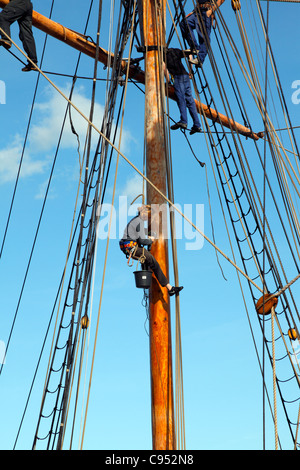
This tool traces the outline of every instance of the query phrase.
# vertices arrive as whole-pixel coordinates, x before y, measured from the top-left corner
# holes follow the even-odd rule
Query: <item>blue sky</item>
[[[184,289],[180,295],[186,432],[187,449],[261,449],[263,429],[262,400],[262,383],[243,300],[234,268],[219,254],[219,261],[227,281],[223,278],[214,250],[208,242],[201,240],[188,224],[177,218],[184,237],[178,241],[179,277]],[[146,313],[142,303],[142,291],[135,288],[133,274],[119,250],[118,237],[123,228],[116,218],[116,235],[109,243],[109,266],[106,273],[94,372],[84,445],[84,449],[151,449],[151,423],[149,347]],[[63,269],[71,227],[79,174],[77,142],[67,122],[56,164],[38,236],[7,355],[0,378],[1,414],[1,450],[13,447]],[[0,266],[1,312],[0,340],[5,344],[10,332],[43,202],[66,105],[64,99],[41,76],[20,177]],[[0,50],[0,79],[6,87],[5,104],[1,104],[0,163],[0,233],[2,242],[37,78],[36,73],[22,74],[20,62],[5,51]],[[298,47],[299,41],[298,16],[299,5],[270,2],[270,39],[287,104],[294,126],[300,126],[300,117],[296,81],[300,80]],[[175,200],[182,209],[186,205],[187,214],[212,239],[211,222],[205,172],[194,159],[182,133],[171,134]],[[144,94],[130,83],[127,95],[121,151],[141,170],[143,165]],[[197,157],[207,164],[208,177],[216,244],[225,254],[232,258],[204,135],[195,135],[190,140]],[[50,345],[49,338],[16,448],[31,449],[37,421]],[[53,38],[48,38],[42,70],[73,75],[78,53]],[[141,180],[130,166],[121,159],[118,174],[115,210],[117,215],[124,197],[130,203],[141,191]],[[75,31],[83,32],[87,11],[83,2],[74,9],[72,0],[54,3],[53,19]],[[253,129],[263,131],[262,117],[233,58],[236,75]],[[88,116],[92,82],[78,79],[73,98],[74,103]],[[93,317],[96,318],[103,268],[106,239],[98,241]],[[263,188],[263,180],[253,140],[241,138],[261,195]],[[212,35],[212,44],[223,82],[236,120],[243,123],[217,48],[216,39]],[[275,220],[274,207],[268,206],[276,240],[290,280],[296,275]],[[247,0],[242,10],[254,57],[261,56],[252,37],[255,24],[249,14],[253,10],[257,18],[256,2]],[[231,3],[227,0],[222,8],[223,15],[240,53],[244,54]],[[260,356],[262,349],[262,339],[246,281],[241,279]],[[105,101],[105,82],[97,82],[95,121],[100,127]],[[291,450],[292,444],[283,411],[279,405],[279,434],[283,448]],[[100,42],[103,48],[108,49],[108,34],[110,1],[105,1]],[[224,105],[207,59],[205,68],[219,111],[224,113]],[[92,77],[93,60],[82,55],[78,75]],[[274,449],[274,433],[268,410],[266,416],[266,448]],[[73,109],[72,116],[83,147],[86,123]],[[66,94],[70,88],[71,79],[49,73],[49,77]],[[275,128],[286,127],[275,92],[274,103]],[[41,0],[33,5],[39,13],[49,16],[51,0]],[[96,5],[86,33],[95,39],[97,10]],[[39,57],[44,43],[44,33],[34,30]],[[106,197],[106,204],[111,203],[115,155]],[[170,117],[176,121],[178,117],[177,105],[170,101]],[[270,395],[272,399],[272,375],[267,363],[267,377]],[[14,24],[11,34],[19,46],[18,27]],[[280,135],[286,148],[292,149],[284,130]],[[108,72],[99,64],[99,77],[105,79]],[[174,337],[174,300],[171,300],[172,324]],[[279,371],[285,379],[289,373],[279,364]],[[263,84],[264,70],[256,63]],[[295,285],[294,295],[299,301],[299,286]],[[270,78],[271,88],[275,90],[274,79]],[[259,149],[263,152],[263,141],[259,141]],[[171,45],[179,45],[175,36]],[[198,249],[187,249],[187,243]],[[268,160],[271,177],[274,173]],[[238,266],[242,267],[237,251]],[[295,398],[292,387],[290,399]],[[170,268],[171,283],[174,278]],[[295,129],[296,139],[300,131]],[[196,207],[200,210],[196,219]],[[278,355],[285,353],[279,348]]]

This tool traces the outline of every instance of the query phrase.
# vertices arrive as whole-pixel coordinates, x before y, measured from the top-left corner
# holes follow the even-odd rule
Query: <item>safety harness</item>
[[[120,241],[119,244],[121,251],[127,256],[125,257],[129,260],[127,262],[128,266],[132,267],[133,265],[133,261],[132,264],[129,264],[132,257],[133,258],[134,257],[137,249],[139,247],[137,242],[132,240],[127,240],[129,241]],[[144,264],[146,260],[145,253],[144,255],[145,248],[143,245],[143,250],[142,255],[138,258],[138,262],[142,264]]]

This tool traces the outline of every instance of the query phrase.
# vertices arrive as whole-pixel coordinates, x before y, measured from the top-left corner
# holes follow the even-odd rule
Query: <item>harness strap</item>
[[[130,259],[134,257],[137,249],[138,247],[138,245],[137,245],[131,249],[128,258],[127,264],[130,268],[131,267],[133,266],[133,262],[132,260],[132,264],[129,264],[130,260]],[[138,262],[141,262],[139,263],[144,264],[146,260],[145,252],[145,248],[143,245],[143,250],[142,255],[138,258]]]
[[[129,264],[131,257],[133,257],[134,256],[136,251],[138,247],[138,245],[135,246],[130,250],[127,263],[128,266],[131,267],[133,266],[133,262],[132,260],[132,264]]]
[[[129,264],[131,259],[135,256],[137,248],[139,247],[136,241],[129,241],[127,242],[120,242],[120,247],[121,251],[125,254],[127,259],[128,259],[127,264],[128,266],[132,267],[133,263]],[[139,258],[138,261],[142,264],[144,264],[146,260],[145,252],[145,248],[143,245],[143,250],[142,254]]]

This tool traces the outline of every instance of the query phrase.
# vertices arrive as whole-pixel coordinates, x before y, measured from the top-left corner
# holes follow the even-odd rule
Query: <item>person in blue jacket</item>
[[[189,45],[190,49],[196,52],[197,57],[190,62],[198,66],[202,66],[208,52],[208,47],[210,40],[212,21],[214,18],[214,11],[220,7],[224,2],[226,0],[197,0],[196,8],[183,19],[180,23],[180,27],[182,35]],[[194,29],[197,34],[197,39],[194,33]]]
[[[10,37],[11,37],[10,27],[16,20],[19,25],[19,37],[22,42],[25,51],[30,60],[35,64],[37,64],[37,59],[36,46],[32,30],[32,18],[33,6],[30,0],[11,0],[3,9],[0,14],[0,26],[4,32],[8,35],[8,37],[0,31],[1,34],[0,45],[4,46],[6,49],[10,49],[11,45]],[[21,70],[25,72],[37,69],[28,60],[28,64]]]

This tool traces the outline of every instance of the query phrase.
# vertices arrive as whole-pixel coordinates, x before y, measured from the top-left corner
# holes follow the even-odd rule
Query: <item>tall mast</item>
[[[145,117],[146,165],[147,177],[162,193],[166,195],[166,156],[164,132],[164,120],[162,104],[163,99],[160,75],[162,72],[161,47],[165,45],[165,17],[166,5],[165,0],[159,2],[155,0],[139,0],[139,13],[142,41],[145,48]],[[173,398],[170,314],[170,307],[167,289],[162,289],[154,277],[150,293],[150,311],[149,318],[151,378],[152,417],[152,427],[153,449],[160,450],[175,449],[174,413]],[[168,262],[168,246],[162,225],[163,213],[154,214],[152,209],[151,229],[156,232],[157,238],[152,246],[151,252],[157,260],[167,277],[169,269]],[[153,205],[164,207],[164,199],[148,184],[147,191],[147,203]]]

